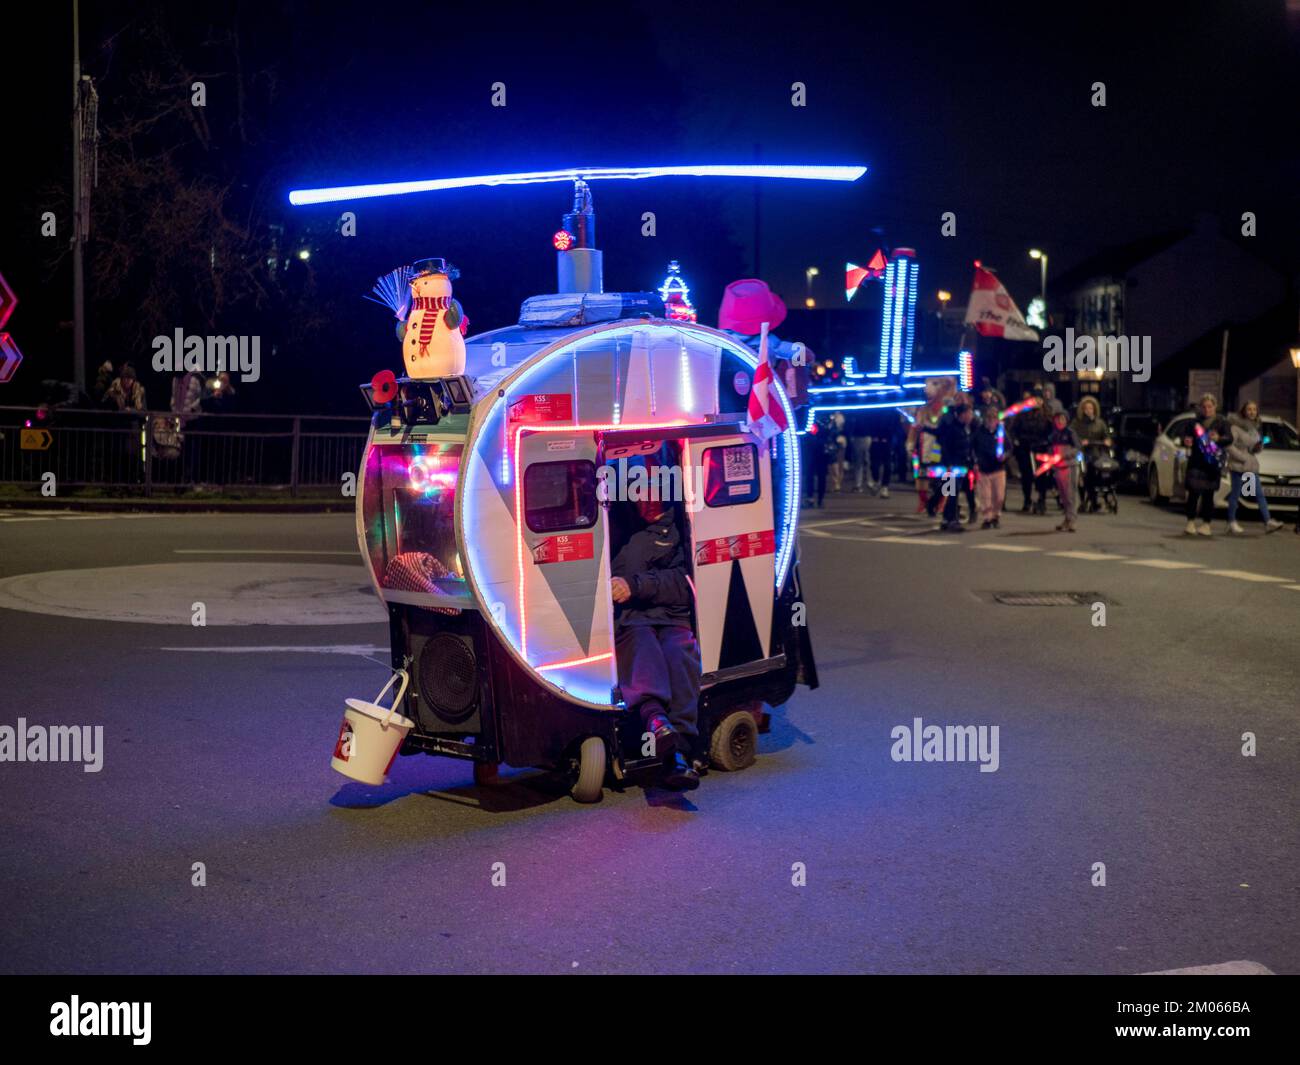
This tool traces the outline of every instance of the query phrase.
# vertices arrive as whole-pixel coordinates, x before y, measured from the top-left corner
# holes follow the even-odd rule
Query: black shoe
[[[663,714],[654,714],[646,724],[646,730],[652,733],[655,739],[655,750],[657,755],[667,757],[668,753],[679,751],[682,745],[681,736]]]
[[[1020,513],[1028,513],[1031,511],[1032,505],[1030,502],[1025,502],[1021,509]]]
[[[1000,528],[1000,518],[995,518],[992,522],[992,528],[996,529]]]
[[[669,789],[683,791],[694,790],[699,786],[700,780],[699,774],[689,761],[678,751],[674,751],[664,762],[664,769],[662,779],[663,785]]]
[[[991,520],[987,520],[981,523],[981,530],[988,530],[994,527],[994,522]]]
[[[941,527],[942,531],[952,533],[965,533],[966,530],[960,521],[954,520],[946,523]]]

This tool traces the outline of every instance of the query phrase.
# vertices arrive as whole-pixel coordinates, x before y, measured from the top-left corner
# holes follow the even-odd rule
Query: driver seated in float
[[[699,786],[699,775],[691,759],[697,739],[698,700],[701,683],[701,655],[692,626],[693,592],[674,502],[645,498],[632,503],[620,503],[615,508],[627,538],[615,553],[611,566],[611,594],[615,607],[615,651],[624,705],[640,715],[645,731],[654,735],[656,753],[663,758],[663,784],[676,790],[690,790]]]

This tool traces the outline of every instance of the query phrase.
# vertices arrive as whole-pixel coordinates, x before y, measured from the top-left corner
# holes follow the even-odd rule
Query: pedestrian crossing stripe
[[[1198,569],[1202,568],[1201,564],[1197,564],[1166,559],[1126,559],[1124,564],[1137,565],[1160,569],[1174,570],[1179,569]]]
[[[1290,579],[1258,574],[1246,571],[1234,570],[1202,570],[1207,574],[1251,582],[1288,583]]]
[[[872,538],[872,542],[880,542],[914,544],[929,546],[958,546],[954,540],[943,540],[921,535],[911,536],[889,536]]]
[[[978,549],[1011,552],[1037,552],[1042,550],[1041,548],[1023,545],[1003,544],[987,543],[989,544],[981,544],[971,545],[972,549]]]
[[[1054,556],[1081,560],[1098,561],[1123,561],[1125,556],[1099,552],[1077,551],[1058,551],[1049,553]]]

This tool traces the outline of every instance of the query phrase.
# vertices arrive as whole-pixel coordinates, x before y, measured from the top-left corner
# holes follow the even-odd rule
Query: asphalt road
[[[1247,959],[1275,972],[1300,973],[1300,740],[1296,642],[1300,634],[1300,535],[1183,538],[1181,517],[1124,496],[1118,517],[1083,516],[1077,535],[1055,534],[1050,520],[1007,514],[1002,531],[942,536],[914,517],[908,492],[887,501],[833,496],[824,511],[805,511],[802,570],[822,685],[779,708],[757,765],[739,774],[711,773],[688,799],[634,787],[582,808],[525,769],[491,790],[474,787],[468,763],[423,757],[399,759],[385,787],[349,784],[327,765],[345,696],[372,696],[385,681],[386,628],[355,553],[350,516],[0,514],[0,652],[6,705],[0,723],[103,725],[102,771],[71,764],[0,763],[0,969],[9,972],[785,972],[1134,973]],[[923,722],[999,726],[999,767],[893,761],[892,728]],[[1106,606],[1106,625],[1093,625],[1093,607],[1003,606],[991,592],[1077,592]],[[193,602],[205,602],[208,625],[193,626]],[[1256,756],[1242,756],[1243,732],[1255,735]],[[206,886],[192,884],[194,862],[205,864]],[[792,885],[794,863],[806,868],[806,886]]]

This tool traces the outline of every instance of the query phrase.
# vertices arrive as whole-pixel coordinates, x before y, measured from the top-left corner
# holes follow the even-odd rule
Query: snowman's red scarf
[[[452,296],[415,296],[412,300],[412,311],[420,310],[443,311],[450,307],[453,301]],[[428,356],[427,349],[438,319],[437,313],[422,317],[418,339],[420,356]]]

